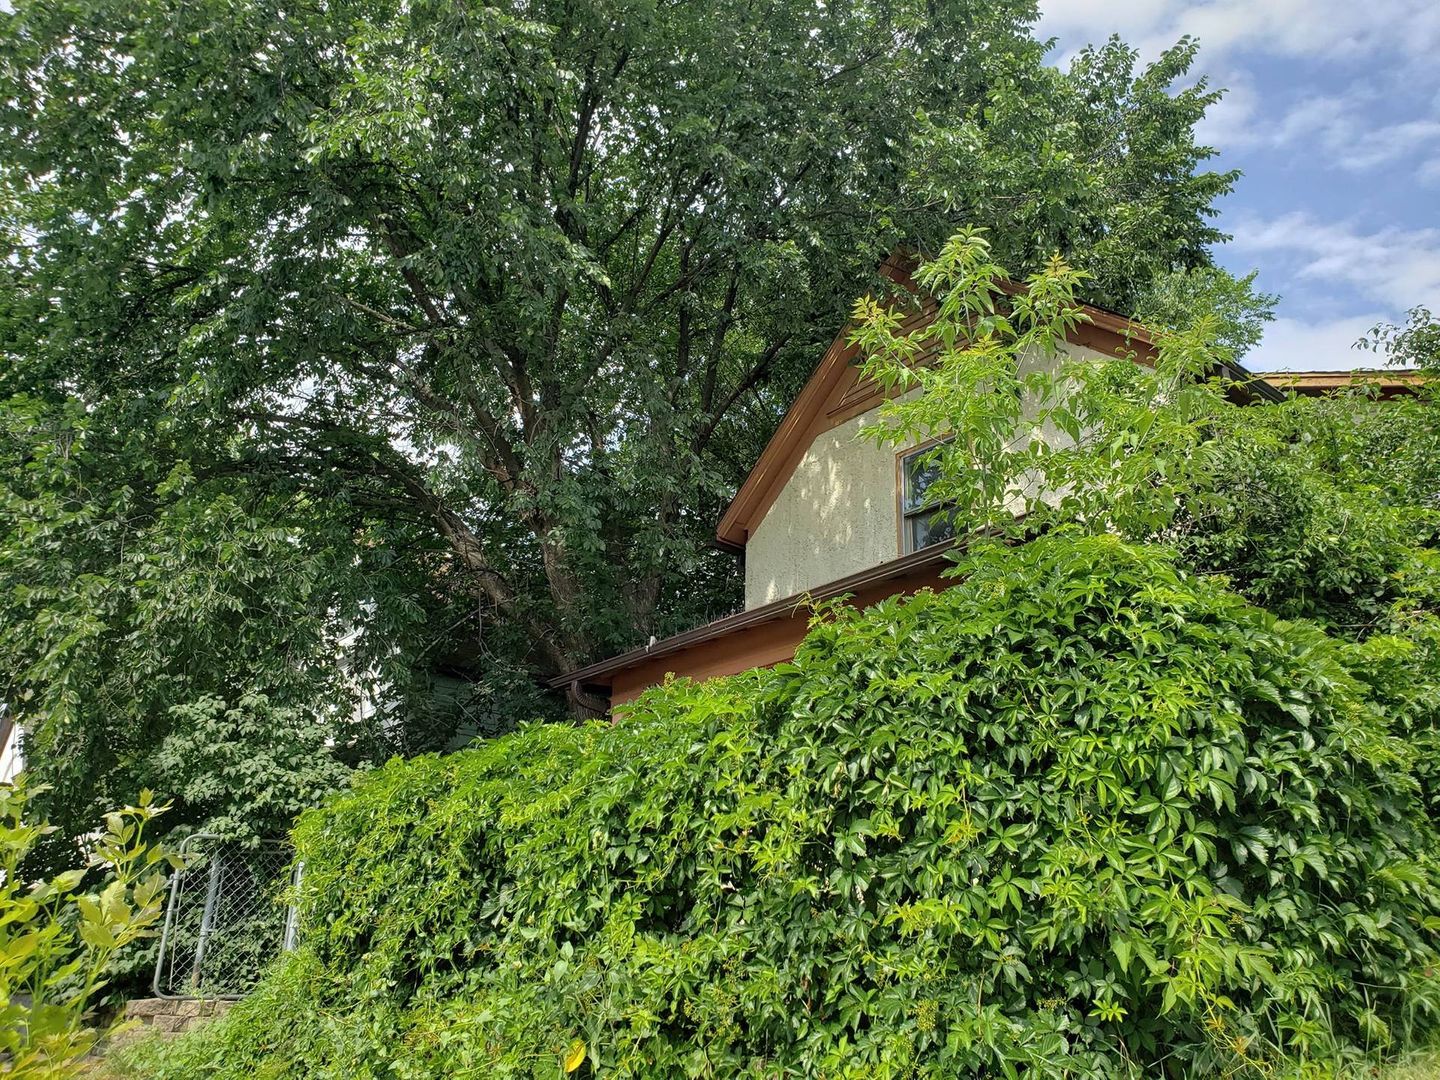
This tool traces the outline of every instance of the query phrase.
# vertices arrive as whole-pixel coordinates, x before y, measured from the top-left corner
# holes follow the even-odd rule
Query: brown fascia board
[[[716,541],[728,550],[742,550],[748,539],[748,528],[751,512],[762,498],[774,473],[794,465],[788,460],[790,450],[805,433],[838,379],[847,370],[856,350],[846,342],[849,324],[835,339],[797,397],[790,405],[777,428],[743,482],[717,525]]]
[[[1394,396],[1417,393],[1427,380],[1423,373],[1413,368],[1359,369],[1335,371],[1301,371],[1268,373],[1263,377],[1275,387],[1301,394],[1320,395],[1355,387],[1373,386],[1384,396]]]
[[[788,618],[811,603],[831,599],[886,580],[905,577],[918,570],[943,561],[954,546],[954,541],[946,541],[896,559],[888,561],[795,595],[752,609],[736,613],[659,641],[598,662],[550,680],[547,685],[553,689],[562,689],[576,683],[583,684],[604,683],[613,673],[647,660],[663,657],[726,635],[779,618]]]
[[[795,443],[805,434],[835,383],[849,367],[858,351],[848,343],[852,323],[847,319],[782,419],[717,524],[715,536],[717,547],[738,553],[744,551],[754,509],[763,501],[775,473],[795,465],[789,459]],[[910,276],[919,259],[898,248],[880,262],[877,269],[880,276],[913,292],[916,288]]]

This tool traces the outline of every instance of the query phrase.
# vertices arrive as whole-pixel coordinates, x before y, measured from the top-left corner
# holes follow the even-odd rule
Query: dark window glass
[[[933,446],[905,456],[902,460],[902,472],[904,489],[902,493],[903,533],[904,552],[908,553],[954,538],[953,507],[927,498],[927,493],[939,475],[938,463],[933,458]]]

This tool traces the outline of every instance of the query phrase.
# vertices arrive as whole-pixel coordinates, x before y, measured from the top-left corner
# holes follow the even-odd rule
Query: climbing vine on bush
[[[1163,552],[1110,538],[1055,535],[1011,551],[994,546],[966,561],[958,587],[860,611],[824,609],[793,664],[703,685],[677,682],[644,695],[616,725],[534,726],[470,752],[393,763],[302,823],[296,838],[306,865],[304,948],[252,999],[209,1033],[143,1062],[145,1076],[428,1076],[555,1077],[583,1043],[585,1070],[611,1077],[1196,1076],[1337,1062],[1423,1040],[1436,1026],[1440,877],[1407,743],[1393,734],[1374,685],[1354,677],[1368,650],[1251,607],[1216,581],[1185,573]]]

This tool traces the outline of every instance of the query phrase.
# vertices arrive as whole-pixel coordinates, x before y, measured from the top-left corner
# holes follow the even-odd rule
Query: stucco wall
[[[859,431],[879,418],[879,406],[817,436],[746,543],[746,609],[796,595],[899,556],[896,458],[900,448],[859,438]],[[1066,345],[1066,351],[1076,357],[1101,358],[1101,354],[1087,348]],[[1021,366],[1028,369],[1050,362],[1036,356]]]
[[[746,544],[746,607],[752,608],[800,593],[897,556],[897,528],[895,498],[895,449],[858,438],[861,428],[876,421],[878,410],[871,410],[817,436]]]

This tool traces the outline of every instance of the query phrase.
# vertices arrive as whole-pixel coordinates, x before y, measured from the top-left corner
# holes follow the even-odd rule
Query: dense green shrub
[[[1420,1040],[1436,1026],[1440,878],[1406,743],[1393,735],[1373,685],[1350,674],[1366,650],[1253,609],[1214,580],[1178,572],[1165,554],[1103,537],[1047,540],[975,554],[957,588],[856,612],[826,608],[792,665],[700,686],[681,681],[644,696],[618,725],[536,725],[470,752],[392,763],[301,823],[296,839],[307,867],[303,948],[222,1024],[134,1065],[154,1077],[556,1077],[579,1040],[593,1076],[1209,1076],[1223,1070],[1329,1068]]]

